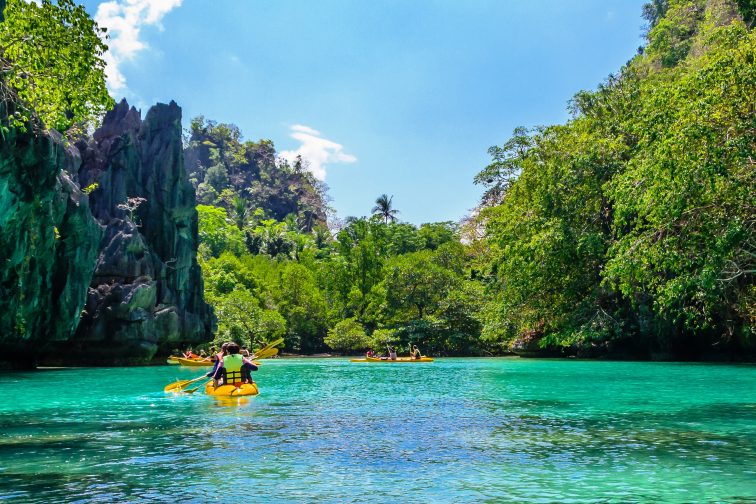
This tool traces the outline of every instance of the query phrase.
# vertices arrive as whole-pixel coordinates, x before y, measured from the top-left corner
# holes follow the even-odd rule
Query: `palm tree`
[[[239,230],[243,230],[249,223],[252,215],[252,209],[247,200],[239,196],[235,196],[231,201],[231,208],[232,222],[237,226]]]
[[[382,216],[386,225],[389,221],[393,222],[397,220],[396,214],[401,213],[397,210],[392,208],[393,194],[390,198],[385,194],[383,194],[377,198],[375,202],[377,206],[374,206],[372,210],[372,214],[378,214]]]

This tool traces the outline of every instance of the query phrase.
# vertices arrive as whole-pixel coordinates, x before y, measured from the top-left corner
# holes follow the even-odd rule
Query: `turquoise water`
[[[202,371],[173,367],[48,370],[0,375],[0,500],[24,502],[233,502],[243,500],[350,502],[385,501],[456,502],[756,502],[756,370],[755,366],[514,359],[443,359],[430,364],[358,364],[342,359],[266,361],[256,376],[262,395],[225,404],[203,394],[175,395],[161,391],[168,382],[198,376]]]

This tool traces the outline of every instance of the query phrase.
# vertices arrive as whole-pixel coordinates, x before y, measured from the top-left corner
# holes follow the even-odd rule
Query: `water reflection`
[[[25,374],[22,383],[34,385],[50,401],[22,394],[16,377],[0,376],[0,390],[8,399],[0,409],[0,499],[24,502],[101,501],[208,501],[251,488],[262,499],[288,501],[370,501],[380,499],[439,501],[585,502],[628,501],[679,502],[729,500],[756,495],[756,395],[753,368],[704,367],[656,366],[634,363],[575,363],[555,361],[447,360],[422,368],[398,370],[396,366],[351,366],[344,361],[277,362],[263,367],[257,376],[262,394],[256,397],[214,398],[199,394],[163,394],[162,388],[177,372],[160,368],[110,371],[120,383],[104,390],[93,387],[108,371]],[[63,386],[81,378],[81,386],[74,390]],[[660,390],[651,386],[661,381],[667,384]],[[625,384],[616,376],[633,376]],[[710,384],[728,383],[725,389]]]

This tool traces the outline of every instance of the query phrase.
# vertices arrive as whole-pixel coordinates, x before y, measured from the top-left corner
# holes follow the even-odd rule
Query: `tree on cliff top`
[[[389,197],[384,193],[375,200],[376,205],[372,208],[371,213],[379,215],[383,218],[385,223],[397,221],[396,215],[400,212],[392,207],[393,196]]]
[[[27,111],[17,118],[18,125],[25,123],[34,112],[46,126],[62,131],[67,131],[75,125],[85,127],[95,121],[114,104],[106,89],[103,55],[107,48],[102,38],[105,32],[91,19],[82,6],[78,6],[71,0],[58,0],[56,5],[49,0],[43,0],[40,4],[18,0],[8,0],[0,27],[0,77],[5,84],[15,91]]]

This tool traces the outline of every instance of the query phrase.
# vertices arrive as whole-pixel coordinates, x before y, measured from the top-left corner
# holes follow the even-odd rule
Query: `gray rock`
[[[142,364],[173,348],[211,340],[216,318],[204,300],[201,272],[196,259],[198,240],[194,190],[188,181],[183,162],[180,108],[173,102],[152,107],[143,122],[138,111],[123,101],[107,114],[101,128],[89,139],[70,145],[55,133],[32,129],[26,132],[11,128],[0,141],[0,364],[29,367],[38,363],[92,365]],[[0,121],[13,113],[0,101]],[[99,184],[88,196],[79,188]]]
[[[29,131],[24,132],[14,128],[5,133],[0,146],[0,366],[29,367],[35,365],[37,358],[55,343],[69,340],[77,330],[96,262],[102,230],[91,214],[87,197],[68,175],[79,169],[80,159],[75,148],[66,146],[57,133],[33,130],[29,124]],[[7,104],[0,103],[0,119],[8,116]]]
[[[73,341],[76,362],[94,364],[142,363],[150,360],[157,352],[166,353],[175,347],[194,345],[211,339],[215,321],[211,310],[204,300],[201,272],[196,259],[198,240],[194,190],[187,178],[183,163],[180,108],[173,102],[152,107],[142,122],[139,112],[122,100],[105,118],[93,140],[79,145],[83,160],[78,175],[83,186],[98,182],[99,186],[90,196],[92,213],[106,228],[99,256],[87,299],[86,312]],[[140,203],[134,210],[127,209],[129,198],[140,198]]]

